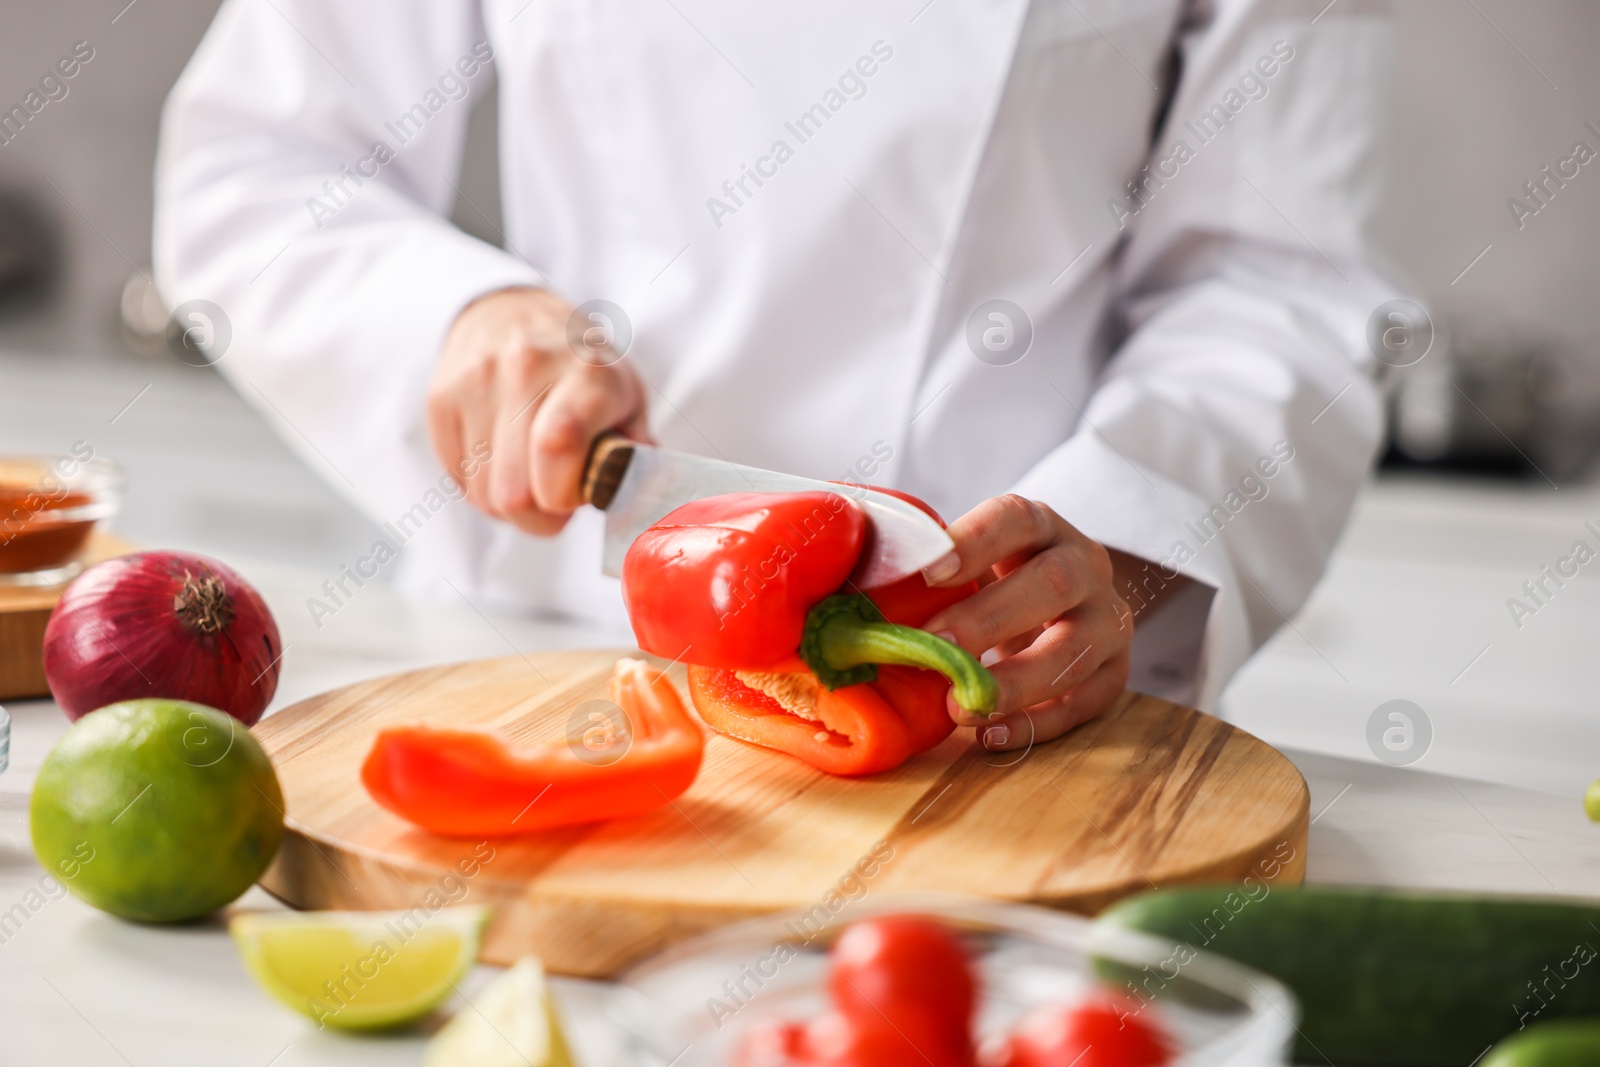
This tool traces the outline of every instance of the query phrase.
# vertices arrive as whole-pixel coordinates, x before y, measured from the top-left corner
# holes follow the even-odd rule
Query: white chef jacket
[[[544,285],[572,302],[611,301],[628,358],[647,383],[651,431],[665,445],[772,469],[905,488],[952,516],[1007,490],[1046,502],[1086,534],[1200,583],[1138,625],[1131,685],[1209,705],[1233,669],[1301,604],[1323,565],[1376,448],[1381,422],[1365,336],[1369,313],[1392,294],[1369,266],[1363,239],[1379,186],[1375,138],[1393,40],[1384,4],[1275,0],[820,0],[783,4],[686,0],[227,0],[166,105],[158,167],[154,266],[168,306],[210,300],[228,316],[233,338],[219,365],[310,462],[382,524],[404,586],[490,609],[559,614],[627,632],[617,581],[599,575],[601,516],[585,508],[557,539],[533,539],[437,492],[443,473],[424,432],[424,392],[448,326],[472,299],[505,286]],[[476,240],[449,224],[469,110],[495,78],[499,91],[504,249]]]

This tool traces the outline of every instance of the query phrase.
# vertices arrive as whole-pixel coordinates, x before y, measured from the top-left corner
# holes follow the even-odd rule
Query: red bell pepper
[[[626,717],[626,728],[598,739],[587,737],[527,748],[516,746],[500,731],[409,724],[387,727],[380,731],[361,771],[364,786],[378,804],[431,832],[449,836],[500,836],[642,814],[667,805],[691,785],[702,761],[704,738],[666,674],[638,659],[621,659],[610,680],[610,697]]]
[[[798,494],[735,494],[695,502],[672,513],[637,540],[624,561],[624,597],[641,648],[689,662],[690,694],[703,719],[720,732],[795,755],[832,774],[861,775],[885,770],[942,741],[955,727],[944,707],[953,681],[957,703],[970,711],[992,711],[996,694],[992,676],[965,650],[915,627],[945,606],[975,592],[976,583],[950,590],[930,589],[918,574],[862,594],[826,596],[845,582],[859,560],[867,532],[860,513],[844,495],[821,492]],[[901,497],[937,517],[922,501],[897,493]]]
[[[789,657],[799,648],[809,609],[844,584],[861,553],[866,531],[865,516],[842,495],[821,492],[790,494],[737,493],[701,499],[678,508],[641,534],[626,553],[622,573],[624,601],[640,648],[671,659],[728,669],[762,668]]]

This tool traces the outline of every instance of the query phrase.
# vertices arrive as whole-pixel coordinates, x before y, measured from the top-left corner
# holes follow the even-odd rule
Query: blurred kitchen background
[[[1275,743],[1576,794],[1600,771],[1600,626],[1600,566],[1585,568],[1518,627],[1506,604],[1531,579],[1600,523],[1600,291],[1600,165],[1585,166],[1519,227],[1506,203],[1583,141],[1600,148],[1600,5],[1588,0],[1399,0],[1400,49],[1382,249],[1431,307],[1436,336],[1425,359],[1391,373],[1392,443],[1323,582],[1308,605],[1239,676],[1224,697],[1222,712]],[[312,472],[210,368],[187,365],[169,350],[167,316],[148,287],[152,171],[160,105],[216,9],[215,0],[71,0],[65,3],[0,5],[0,103],[9,109],[80,39],[93,46],[93,60],[0,153],[0,451],[66,449],[95,412],[97,451],[123,462],[136,489],[117,528],[130,539],[330,572],[370,543],[374,528]],[[492,99],[475,114],[456,221],[472,232],[498,240]],[[1412,748],[1397,753],[1371,739],[1398,706],[1416,726]]]

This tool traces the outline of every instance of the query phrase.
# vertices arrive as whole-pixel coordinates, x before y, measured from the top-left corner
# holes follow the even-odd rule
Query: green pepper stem
[[[873,679],[872,664],[896,664],[934,670],[950,679],[956,704],[968,713],[987,714],[994,712],[998,697],[998,686],[991,672],[966,650],[925,630],[886,622],[865,596],[834,596],[817,605],[809,615],[800,655],[829,688]]]

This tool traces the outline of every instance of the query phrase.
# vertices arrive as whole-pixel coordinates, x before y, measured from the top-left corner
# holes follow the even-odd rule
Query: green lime
[[[1600,779],[1590,784],[1586,791],[1584,802],[1585,812],[1591,820],[1600,822]]]
[[[40,863],[75,895],[98,908],[124,918],[153,922],[183,921],[207,914],[236,899],[260,877],[278,848],[283,832],[283,797],[268,756],[243,724],[216,709],[183,701],[144,699],[111,704],[74,722],[47,757],[34,786],[31,805],[32,840]]]
[[[1481,1062],[1482,1067],[1592,1067],[1600,1053],[1600,1022],[1592,1019],[1557,1019],[1537,1023],[1498,1042]]]

